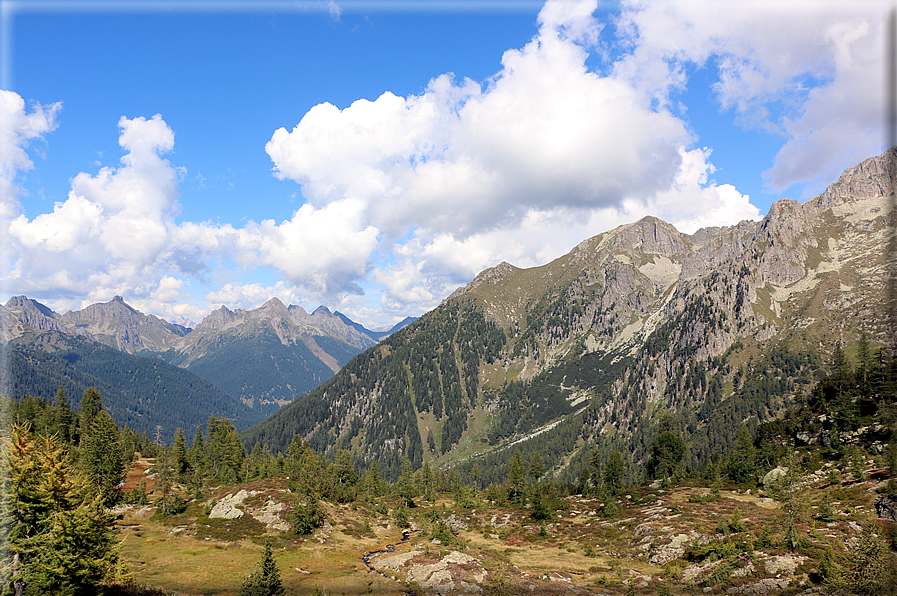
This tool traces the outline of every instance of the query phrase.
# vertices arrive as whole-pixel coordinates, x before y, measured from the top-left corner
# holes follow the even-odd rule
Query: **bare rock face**
[[[49,308],[38,302],[23,296],[17,296],[9,299],[5,306],[0,306],[0,341],[7,341],[22,334],[27,329],[42,331],[53,331],[66,332],[66,327]]]
[[[230,494],[216,502],[208,516],[212,519],[238,519],[244,515],[244,511],[238,507],[250,496],[254,496],[255,492],[248,492],[242,488],[237,494]]]
[[[888,520],[893,522],[897,522],[897,499],[886,496],[880,496],[875,500],[874,505],[877,514],[880,519]]]
[[[65,327],[64,332],[84,336],[119,350],[132,354],[145,350],[164,351],[170,347],[187,332],[186,328],[169,323],[153,315],[145,315],[126,304],[121,296],[115,296],[110,302],[91,305],[79,311],[70,311],[58,317]]]
[[[408,583],[415,582],[429,595],[438,595],[476,593],[481,593],[482,589],[479,584],[483,583],[487,575],[479,560],[474,557],[458,551],[451,551],[436,562],[416,562],[416,559],[424,558],[424,551],[412,550],[405,553],[387,555],[372,559],[371,564],[377,570],[389,570],[403,572]]]
[[[892,148],[879,156],[871,157],[858,165],[845,171],[836,183],[829,186],[824,193],[814,200],[819,210],[825,210],[844,203],[858,201],[866,199],[892,195],[895,190],[897,155],[897,149]]]

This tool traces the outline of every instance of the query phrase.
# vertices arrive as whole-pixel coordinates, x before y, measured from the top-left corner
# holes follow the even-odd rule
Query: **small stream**
[[[392,580],[393,578],[387,576],[374,568],[370,561],[373,556],[384,553],[391,553],[396,551],[395,545],[391,544],[387,544],[385,549],[369,552],[362,557],[363,562],[368,568],[370,572],[374,572],[379,574],[385,578]],[[411,536],[418,531],[407,529],[402,531],[402,539],[400,544],[409,542]],[[415,596],[415,593],[410,591],[407,593],[411,596]]]

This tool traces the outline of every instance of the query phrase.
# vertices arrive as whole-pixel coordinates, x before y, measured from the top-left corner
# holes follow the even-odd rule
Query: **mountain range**
[[[358,463],[376,460],[387,475],[396,475],[405,457],[417,467],[426,461],[468,469],[503,469],[512,450],[539,451],[557,475],[592,452],[619,449],[635,463],[644,461],[661,419],[671,420],[677,431],[689,437],[689,464],[698,465],[729,449],[738,426],[772,418],[809,386],[834,349],[843,345],[847,353],[864,337],[874,346],[893,345],[895,297],[891,289],[895,260],[894,149],[849,169],[820,195],[804,203],[781,198],[761,221],[743,221],[735,226],[706,228],[689,235],[650,216],[585,240],[568,254],[540,267],[521,269],[505,262],[486,270],[422,318],[358,356],[331,379],[241,435],[245,444],[266,443],[274,450],[285,449],[296,433],[320,450],[351,449]]]
[[[152,430],[157,423],[163,426],[165,436],[172,434],[177,426],[194,425],[197,416],[186,412],[205,408],[204,420],[210,414],[231,418],[240,429],[258,421],[328,379],[354,356],[391,333],[370,331],[339,313],[333,314],[323,305],[310,314],[298,305],[286,306],[276,297],[254,310],[231,310],[223,306],[209,314],[193,330],[135,310],[118,295],[106,303],[93,304],[81,310],[59,314],[33,299],[18,295],[0,307],[0,340],[9,347],[15,373],[3,381],[4,394],[20,398],[26,393],[47,398],[54,396],[59,386],[67,387],[75,401],[86,386],[103,386],[110,395],[109,406],[120,424],[127,422],[134,428]],[[139,395],[123,399],[121,390],[133,392],[133,385],[158,387],[157,393],[169,395],[177,403],[163,406],[155,400],[152,408],[141,407]],[[108,367],[96,368],[99,361],[118,363],[112,368],[130,371],[128,386],[120,388],[108,378],[104,383],[99,374],[109,375]],[[155,377],[151,380],[142,377],[143,372],[153,374],[164,369],[166,382],[178,387],[193,387],[188,395]],[[155,416],[161,409],[172,412],[172,416]],[[185,413],[181,420],[175,413],[181,408]],[[145,359],[152,358],[153,365],[147,369]]]

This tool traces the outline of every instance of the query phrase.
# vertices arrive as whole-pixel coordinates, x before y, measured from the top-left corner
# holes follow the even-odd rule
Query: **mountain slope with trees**
[[[69,395],[79,396],[89,387],[97,387],[105,397],[106,408],[119,425],[130,425],[133,430],[154,435],[159,425],[162,440],[170,441],[178,427],[192,428],[212,415],[231,419],[241,430],[263,419],[263,414],[235,400],[216,386],[194,373],[166,363],[158,359],[135,356],[75,337],[64,336],[45,340],[56,349],[53,353],[34,350],[14,344],[7,347],[10,363],[8,379],[4,379],[3,392],[14,399],[23,399],[28,396],[50,399],[62,386]]]
[[[745,423],[752,429],[779,414],[808,390],[833,349],[853,350],[864,334],[871,346],[890,344],[894,298],[887,289],[894,256],[888,249],[894,230],[893,178],[888,166],[894,150],[849,170],[821,195],[803,204],[784,199],[774,204],[764,220],[684,234],[651,216],[584,241],[570,253],[546,265],[524,271],[505,263],[483,272],[430,313],[355,359],[333,378],[243,435],[247,445],[260,441],[275,451],[285,449],[294,434],[308,439],[316,450],[351,449],[359,463],[377,459],[389,478],[399,474],[399,462],[480,465],[484,472],[506,465],[514,448],[542,451],[550,470],[562,475],[591,454],[585,445],[597,445],[604,459],[614,450],[626,454],[630,470],[647,462],[663,416],[692,446],[682,459],[696,468],[734,445],[737,427]]]

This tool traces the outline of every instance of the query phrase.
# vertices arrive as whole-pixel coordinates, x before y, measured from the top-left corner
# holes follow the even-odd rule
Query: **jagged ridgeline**
[[[731,227],[705,228],[689,236],[652,216],[586,240],[568,254],[540,267],[523,270],[504,263],[482,273],[413,325],[355,358],[334,378],[242,435],[246,444],[266,443],[274,450],[285,450],[294,434],[310,440],[315,449],[350,448],[361,466],[375,459],[391,478],[403,457],[418,465],[425,459],[471,471],[475,463],[485,480],[503,474],[513,452],[541,453],[550,472],[562,478],[577,473],[597,446],[599,454],[620,449],[633,476],[646,460],[661,418],[687,441],[686,465],[697,467],[716,453],[728,452],[742,423],[750,428],[777,415],[819,378],[833,349],[841,344],[848,354],[864,334],[873,346],[892,346],[895,303],[888,282],[894,269],[893,150],[849,170],[822,194],[803,204],[785,198],[775,203],[761,222],[745,221]]]

